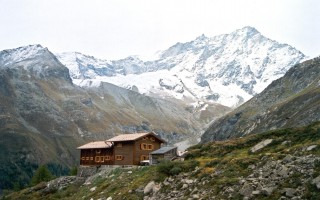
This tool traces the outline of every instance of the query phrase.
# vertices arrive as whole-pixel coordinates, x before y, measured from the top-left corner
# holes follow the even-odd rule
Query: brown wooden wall
[[[114,163],[116,165],[133,165],[133,157],[134,141],[124,141],[122,142],[114,142]],[[117,160],[117,156],[122,156],[122,160]]]
[[[158,150],[161,146],[161,141],[151,135],[139,139],[135,141],[130,141],[114,142],[113,148],[93,149],[81,149],[80,156],[80,165],[139,165],[141,160],[149,160],[149,154],[153,151]],[[110,160],[105,159],[110,157]]]
[[[113,151],[112,148],[104,148],[100,149],[81,149],[80,156],[80,165],[113,165],[114,163]]]
[[[146,156],[146,160],[149,160],[149,153],[151,153],[153,151],[158,150],[161,146],[161,141],[160,141],[156,138],[150,135],[147,136],[139,139],[135,141],[134,157],[133,164],[135,165],[139,165],[140,161],[142,160],[142,156]],[[146,144],[148,148],[149,143],[150,144],[152,145],[152,149],[148,149],[140,148],[144,145],[142,144]]]

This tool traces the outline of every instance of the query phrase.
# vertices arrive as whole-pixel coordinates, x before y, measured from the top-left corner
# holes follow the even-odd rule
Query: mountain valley
[[[119,60],[108,60],[100,59],[77,52],[54,53],[40,45],[32,45],[0,51],[0,178],[0,196],[4,189],[22,188],[27,187],[34,172],[41,164],[47,164],[57,177],[67,174],[70,168],[79,165],[79,152],[76,147],[88,142],[107,139],[119,134],[154,131],[171,145],[177,145],[180,151],[192,145],[199,144],[189,148],[185,164],[178,162],[177,166],[169,164],[169,168],[180,168],[179,173],[164,172],[158,173],[157,167],[133,169],[133,175],[141,177],[138,182],[133,181],[119,184],[128,186],[132,191],[111,187],[101,176],[95,175],[94,182],[97,191],[107,193],[93,193],[87,196],[90,185],[81,185],[82,189],[77,198],[106,197],[111,196],[116,199],[122,195],[136,199],[152,199],[179,198],[179,195],[197,195],[206,198],[205,192],[223,199],[230,195],[235,198],[247,196],[236,192],[241,189],[233,184],[241,179],[250,180],[249,174],[259,173],[245,169],[251,164],[264,170],[265,159],[282,163],[285,155],[295,153],[295,160],[312,154],[312,167],[316,172],[305,180],[310,182],[318,175],[319,149],[320,91],[320,57],[308,60],[305,55],[290,45],[279,43],[264,36],[253,27],[244,27],[228,34],[209,37],[202,35],[191,41],[183,43],[178,43],[159,53],[155,60],[143,61],[137,56],[132,56]],[[271,144],[282,151],[278,153],[268,148],[257,154],[253,154],[247,151],[254,143],[272,137],[276,142]],[[26,194],[17,193],[10,197],[16,200],[25,196],[37,199],[39,195],[49,199],[60,199],[48,193],[43,194],[41,189]],[[144,193],[143,188],[150,180],[161,186],[161,191]],[[109,182],[114,175],[124,177],[123,173],[129,173],[130,169],[118,170],[104,172]],[[305,141],[300,141],[299,134],[306,135],[309,130],[316,135]],[[300,154],[295,152],[316,144],[315,150]],[[52,194],[71,199],[76,196],[66,197],[55,188]],[[172,178],[179,181],[170,188],[167,184]],[[207,185],[209,182],[215,189],[214,194],[209,192]],[[238,170],[244,170],[241,178],[232,173]],[[315,187],[303,183],[304,191],[310,190]],[[292,146],[278,143],[292,140]],[[229,183],[220,173],[224,176],[233,175]],[[195,178],[196,182],[188,183],[184,182],[190,178]],[[79,187],[79,185],[66,188],[67,192]],[[280,190],[272,194],[276,197],[282,196]],[[306,195],[300,188],[297,194]],[[217,178],[217,182],[208,179],[208,177]],[[220,167],[230,164],[231,169]],[[219,183],[225,192],[220,192]],[[250,192],[249,198],[255,196]]]
[[[73,84],[68,71],[49,50],[39,45],[32,45],[24,47],[0,52],[0,97],[1,101],[0,108],[0,129],[1,139],[0,143],[1,153],[1,177],[5,177],[1,183],[0,188],[11,188],[14,181],[21,181],[23,186],[28,182],[36,166],[42,163],[51,163],[67,167],[77,165],[79,158],[79,153],[76,147],[88,141],[103,140],[111,137],[119,133],[125,133],[154,131],[172,144],[193,137],[200,137],[206,124],[231,109],[224,106],[212,104],[212,110],[191,107],[183,102],[175,102],[149,97],[105,82],[96,88],[82,88]],[[13,180],[10,174],[15,174]]]

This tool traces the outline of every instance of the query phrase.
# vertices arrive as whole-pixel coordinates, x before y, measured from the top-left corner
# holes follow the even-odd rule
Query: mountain
[[[293,67],[281,78],[272,82],[264,91],[254,97],[250,100],[239,107],[213,123],[210,126],[202,136],[201,141],[203,143],[214,140],[222,140],[236,137],[240,137],[249,134],[255,134],[274,129],[292,127],[297,127],[309,124],[320,120],[320,56],[311,60],[306,61]]]
[[[212,111],[201,106],[191,107],[182,102],[174,102],[150,97],[107,83],[103,83],[94,88],[82,88],[73,84],[69,74],[69,70],[47,49],[39,45],[32,45],[14,49],[0,51],[0,150],[0,176],[3,178],[0,183],[0,188],[12,188],[14,183],[26,184],[32,175],[34,169],[40,164],[51,163],[54,169],[58,169],[78,165],[79,154],[76,147],[90,141],[106,139],[120,133],[154,131],[170,143],[178,142],[191,137],[199,136],[202,132],[205,124],[229,110],[228,108],[219,105],[215,106],[221,113],[213,113],[217,110]]]
[[[230,107],[236,107],[248,100],[255,95],[259,93],[273,81],[284,75],[286,71],[306,57],[301,52],[286,44],[281,44],[265,37],[254,28],[250,27],[245,27],[229,34],[219,35],[211,38],[201,35],[192,41],[184,43],[178,43],[161,52],[158,59],[151,61],[143,61],[134,55],[121,60],[111,61],[97,59],[91,56],[83,55],[79,53],[67,53],[57,54],[58,59],[70,69],[71,77],[74,83],[80,86],[89,86],[96,87],[102,82],[107,82],[151,96],[160,97],[170,99],[180,99],[190,102],[212,102],[221,104]]]

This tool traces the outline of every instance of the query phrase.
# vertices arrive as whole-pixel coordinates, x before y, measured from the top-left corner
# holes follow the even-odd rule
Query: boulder
[[[282,162],[286,164],[287,163],[289,163],[293,161],[294,159],[294,157],[293,156],[289,154],[289,155],[286,156],[282,161]]]
[[[259,195],[260,193],[260,191],[258,190],[254,190],[256,191],[252,191],[252,195]]]
[[[265,140],[264,140],[260,142],[250,149],[250,152],[253,153],[254,153],[262,149],[268,145],[272,143],[273,139],[267,139]]]
[[[155,187],[155,182],[154,181],[150,181],[145,187],[143,191],[145,195],[146,194],[150,193],[153,189],[154,185]]]
[[[153,193],[157,193],[161,188],[162,187],[158,184],[155,184],[152,189]]]
[[[310,151],[314,149],[318,146],[316,145],[312,145],[306,148],[308,149],[305,150]]]
[[[284,192],[286,196],[289,197],[294,197],[294,196],[297,191],[296,189],[292,188],[286,188],[283,190],[283,194]]]
[[[270,196],[276,188],[277,187],[266,187],[261,189],[261,193],[267,196]]]
[[[243,186],[239,191],[240,194],[246,197],[246,196],[250,196],[252,194],[253,190],[254,190],[252,186],[246,182]]]
[[[289,173],[289,169],[285,166],[281,166],[281,168],[277,173],[278,175],[282,177],[287,178]]]
[[[188,184],[184,183],[186,184],[183,184],[182,189],[188,188]]]
[[[194,199],[199,199],[200,198],[198,194],[193,194],[192,197]]]
[[[315,184],[318,189],[320,189],[320,176],[316,177],[316,178],[312,180],[312,184]]]
[[[195,181],[188,179],[187,179],[184,181],[188,184],[191,184]]]

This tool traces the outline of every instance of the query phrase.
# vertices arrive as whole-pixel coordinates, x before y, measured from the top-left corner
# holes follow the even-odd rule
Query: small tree
[[[48,169],[46,165],[41,165],[36,171],[33,176],[31,180],[31,185],[35,185],[39,183],[44,181],[48,181],[54,178],[50,171]]]

